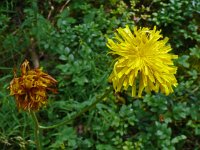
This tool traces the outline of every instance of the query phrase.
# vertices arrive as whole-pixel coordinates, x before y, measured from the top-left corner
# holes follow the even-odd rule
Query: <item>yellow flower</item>
[[[55,86],[57,82],[56,80],[49,75],[41,71],[41,69],[30,69],[29,63],[26,59],[23,64],[21,66],[21,76],[17,78],[16,75],[10,83],[10,95],[14,95],[16,100],[16,103],[19,109],[31,111],[29,110],[39,110],[41,107],[46,105],[47,101],[47,90],[49,90],[55,93],[56,93],[56,89],[54,88],[50,88],[51,86]]]
[[[115,64],[112,72],[108,80],[113,83],[113,86],[116,92],[119,92],[122,88],[126,91],[130,85],[132,88],[132,96],[136,96],[136,90],[138,90],[138,97],[141,97],[144,89],[147,93],[153,91],[158,92],[159,90],[167,95],[173,92],[172,86],[177,86],[177,81],[174,75],[178,69],[174,65],[172,59],[177,59],[178,57],[177,55],[173,55],[167,52],[172,50],[170,45],[165,44],[168,42],[168,38],[164,38],[160,33],[162,31],[156,31],[156,26],[151,30],[145,27],[137,29],[135,26],[133,29],[133,34],[127,25],[126,28],[118,28],[116,33],[114,39],[108,39],[107,46],[111,49],[110,53],[117,56]],[[137,79],[139,87],[136,87]]]

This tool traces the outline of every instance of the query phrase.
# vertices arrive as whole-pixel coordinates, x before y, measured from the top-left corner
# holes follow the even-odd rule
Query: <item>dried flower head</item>
[[[16,73],[12,81],[10,83],[10,95],[14,95],[15,97],[16,103],[18,107],[18,109],[26,110],[30,111],[31,110],[35,111],[40,109],[42,106],[46,105],[47,101],[47,91],[49,90],[55,93],[56,91],[56,89],[54,88],[50,88],[51,86],[55,86],[57,82],[56,80],[49,75],[41,71],[43,70],[39,69],[30,69],[29,63],[26,59],[21,66],[21,75],[20,77],[16,77]]]
[[[167,52],[172,50],[170,45],[166,45],[168,38],[164,38],[160,33],[162,31],[156,31],[156,27],[152,30],[145,27],[137,29],[137,27],[133,28],[133,34],[127,25],[126,28],[118,28],[116,33],[114,39],[108,39],[107,45],[111,50],[111,54],[118,55],[112,72],[108,80],[113,83],[114,88],[116,92],[120,91],[122,88],[126,91],[130,85],[132,88],[132,96],[136,96],[136,81],[139,77],[138,97],[141,97],[142,93],[144,89],[148,92],[153,91],[158,92],[159,90],[167,95],[173,91],[172,86],[177,86],[177,81],[174,75],[178,69],[174,65],[172,59],[177,59],[178,57],[177,55],[173,55]]]

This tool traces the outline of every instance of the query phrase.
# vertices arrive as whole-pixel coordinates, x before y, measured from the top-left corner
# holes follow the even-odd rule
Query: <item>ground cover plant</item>
[[[200,2],[196,0],[146,0],[142,1],[136,0],[45,0],[41,1],[33,0],[1,0],[0,5],[0,114],[0,148],[4,150],[29,149],[41,149],[94,150],[124,150],[187,149],[196,150],[200,149],[200,88],[200,51],[199,18]],[[118,42],[114,38],[118,31],[126,33],[128,26],[133,34],[133,28],[146,27],[144,37],[149,37],[156,26],[156,31],[161,30],[160,35],[169,39],[165,46],[171,46],[170,56],[174,54],[173,65],[177,70],[170,72],[176,80],[170,81],[173,91],[169,92],[165,90],[157,92],[153,86],[149,89],[153,91],[149,93],[139,88],[140,80],[136,76],[136,92],[141,91],[139,95],[133,93],[132,87],[127,88],[113,87],[113,81],[119,85],[119,80],[111,76],[114,66],[119,67],[115,64],[121,52],[114,55],[108,53],[116,47],[109,41]],[[45,85],[39,84],[40,88],[30,93],[45,93],[49,95],[36,104],[20,106],[16,104],[16,93],[22,100],[22,105],[25,97],[21,96],[19,90],[10,94],[10,84],[13,78],[20,78],[21,74],[26,79],[35,83],[35,75],[38,81],[52,77],[50,81],[46,80]],[[29,71],[40,66],[39,70],[29,73],[31,79],[26,76],[20,68],[25,60],[29,61]],[[51,82],[54,86],[55,90],[48,90]],[[118,41],[123,38],[125,34],[118,34]],[[158,55],[156,52],[154,62],[156,67]],[[23,87],[28,85],[24,82]],[[38,120],[39,126],[35,124]],[[38,135],[36,131],[40,131]]]

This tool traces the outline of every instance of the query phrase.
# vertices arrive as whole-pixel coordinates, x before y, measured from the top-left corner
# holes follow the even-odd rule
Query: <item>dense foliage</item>
[[[31,54],[34,49],[40,60],[40,66],[47,72],[58,80],[58,95],[49,95],[49,103],[47,107],[37,113],[40,123],[46,125],[50,125],[63,119],[77,112],[92,103],[96,98],[101,96],[107,88],[112,87],[107,81],[108,76],[111,72],[113,66],[112,62],[114,59],[107,55],[108,49],[106,46],[106,37],[111,37],[116,28],[123,27],[127,24],[131,26],[147,26],[151,28],[156,25],[158,29],[162,29],[162,34],[170,39],[169,41],[173,49],[173,53],[179,55],[178,59],[175,63],[178,67],[178,72],[176,76],[179,84],[174,93],[167,96],[160,94],[147,95],[140,99],[130,97],[130,92],[114,93],[110,93],[107,97],[97,104],[96,108],[84,114],[80,117],[70,123],[57,128],[42,131],[41,139],[44,149],[75,149],[86,150],[90,149],[105,150],[121,150],[146,149],[150,150],[161,149],[199,149],[200,145],[200,63],[200,36],[199,32],[200,14],[200,2],[196,0],[103,0],[96,1],[94,0],[45,0],[41,1],[33,0],[22,1],[16,0],[1,0],[0,5],[0,113],[0,149],[34,149],[33,123],[28,113],[22,111],[18,111],[13,97],[9,96],[8,86],[13,76],[13,68],[18,68],[25,58],[31,60]]]

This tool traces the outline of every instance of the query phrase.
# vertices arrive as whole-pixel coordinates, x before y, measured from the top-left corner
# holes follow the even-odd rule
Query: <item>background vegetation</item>
[[[108,49],[106,46],[106,37],[111,37],[116,28],[123,27],[127,24],[131,26],[147,26],[151,28],[156,25],[160,29],[162,29],[162,34],[170,38],[170,43],[173,49],[173,53],[179,55],[179,59],[175,63],[178,67],[177,79],[179,84],[174,93],[168,96],[160,94],[145,95],[144,99],[130,98],[130,92],[112,93],[101,102],[97,104],[96,108],[86,113],[72,122],[61,127],[48,130],[43,130],[41,138],[44,149],[90,150],[144,150],[150,150],[161,149],[165,150],[182,149],[200,150],[200,106],[200,42],[199,28],[200,18],[200,2],[196,0],[89,0],[44,0],[40,1],[32,0],[1,0],[0,5],[0,117],[0,148],[5,150],[28,149],[35,149],[33,131],[33,123],[30,117],[26,112],[18,111],[13,97],[9,96],[8,86],[13,76],[13,67],[18,68],[25,58],[31,60],[31,51],[35,50],[40,60],[40,65],[47,72],[59,81],[58,88],[59,94],[49,96],[49,103],[47,107],[37,113],[40,124],[50,125],[63,119],[77,112],[92,103],[96,97],[101,96],[108,87],[112,87],[107,82],[107,77],[111,72],[113,59],[107,55]]]

